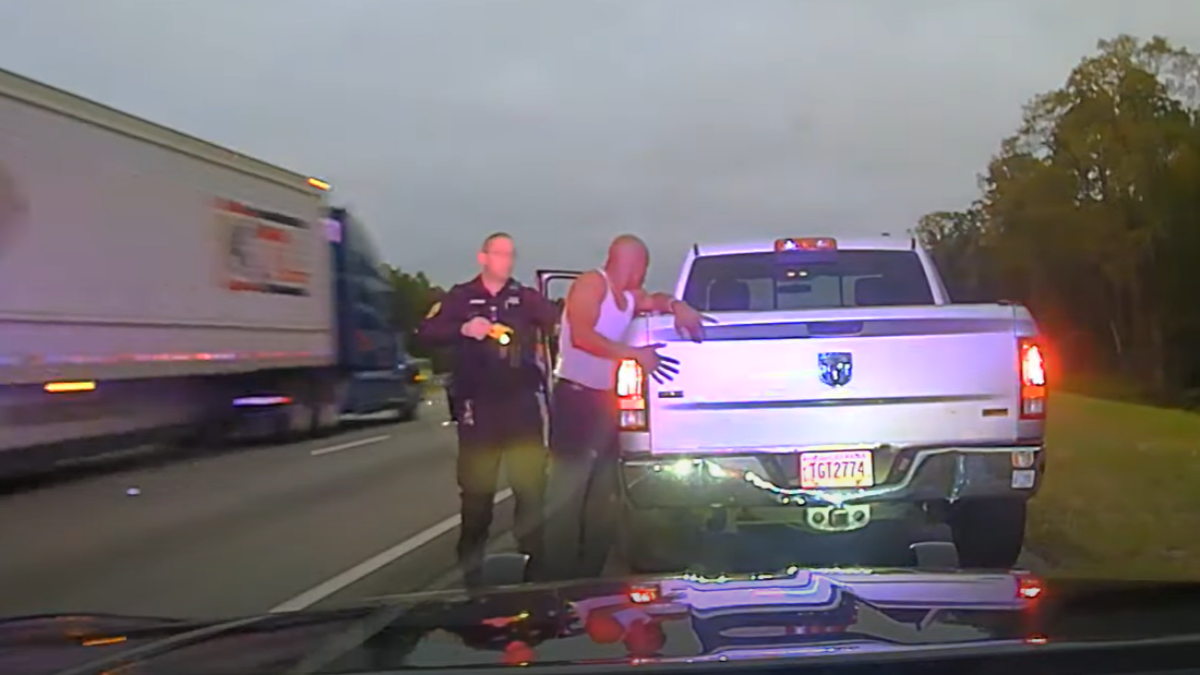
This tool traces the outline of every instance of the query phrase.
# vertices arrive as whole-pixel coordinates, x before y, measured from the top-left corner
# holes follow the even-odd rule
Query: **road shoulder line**
[[[300,594],[270,609],[269,613],[291,612],[305,609],[323,600],[361,580],[458,527],[461,523],[461,515],[456,514],[437,523],[409,538],[377,554]],[[506,489],[497,493],[494,500],[497,504],[512,496],[512,489]]]

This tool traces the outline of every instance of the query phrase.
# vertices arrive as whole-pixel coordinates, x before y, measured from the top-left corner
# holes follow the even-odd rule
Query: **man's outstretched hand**
[[[636,348],[634,358],[641,367],[645,373],[649,374],[659,384],[673,380],[679,371],[679,361],[664,355],[658,354],[657,350],[663,347],[663,342]]]
[[[704,323],[716,323],[715,319],[696,310],[686,303],[678,300],[673,307],[673,314],[675,321],[675,328],[680,335],[696,342],[702,342],[705,336]]]

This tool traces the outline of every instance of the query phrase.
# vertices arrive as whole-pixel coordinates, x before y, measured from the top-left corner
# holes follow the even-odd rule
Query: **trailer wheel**
[[[335,430],[338,426],[340,422],[340,407],[337,403],[323,402],[314,407],[314,422],[317,435],[327,435]]]
[[[297,437],[306,438],[314,434],[316,427],[316,404],[307,402],[297,404],[298,409],[294,413],[294,432]]]
[[[314,406],[314,416],[315,436],[325,436],[334,432],[340,426],[342,409],[346,394],[346,385],[343,381],[324,381],[319,388],[316,402]]]
[[[1026,503],[1023,499],[1001,498],[969,499],[951,505],[947,518],[958,553],[960,564],[965,568],[1009,570],[1014,567],[1023,548],[1026,519]]]
[[[301,400],[296,400],[284,406],[278,413],[273,441],[281,443],[291,443],[306,439],[315,432],[315,406]]]

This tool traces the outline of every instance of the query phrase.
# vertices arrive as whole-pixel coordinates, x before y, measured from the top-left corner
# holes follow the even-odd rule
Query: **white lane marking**
[[[270,609],[269,614],[302,610],[344,589],[459,526],[461,522],[461,515],[454,515],[387,549],[298,595]],[[505,489],[496,494],[494,501],[497,505],[514,494],[511,489]]]
[[[311,456],[319,456],[381,442],[390,439],[391,435],[382,435],[371,437],[328,447],[317,449],[310,452]]]

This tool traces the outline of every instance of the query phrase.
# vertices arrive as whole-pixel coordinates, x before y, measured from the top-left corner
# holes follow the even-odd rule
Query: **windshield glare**
[[[92,662],[91,673],[271,673],[566,663],[621,667],[657,660],[838,659],[962,641],[985,649],[1200,634],[1200,603],[1182,586],[1165,613],[1153,595],[1131,590],[1093,618],[1054,603],[1118,580],[1200,584],[1200,0],[806,0],[0,0],[0,675],[40,674]],[[176,660],[138,663],[161,646]]]

